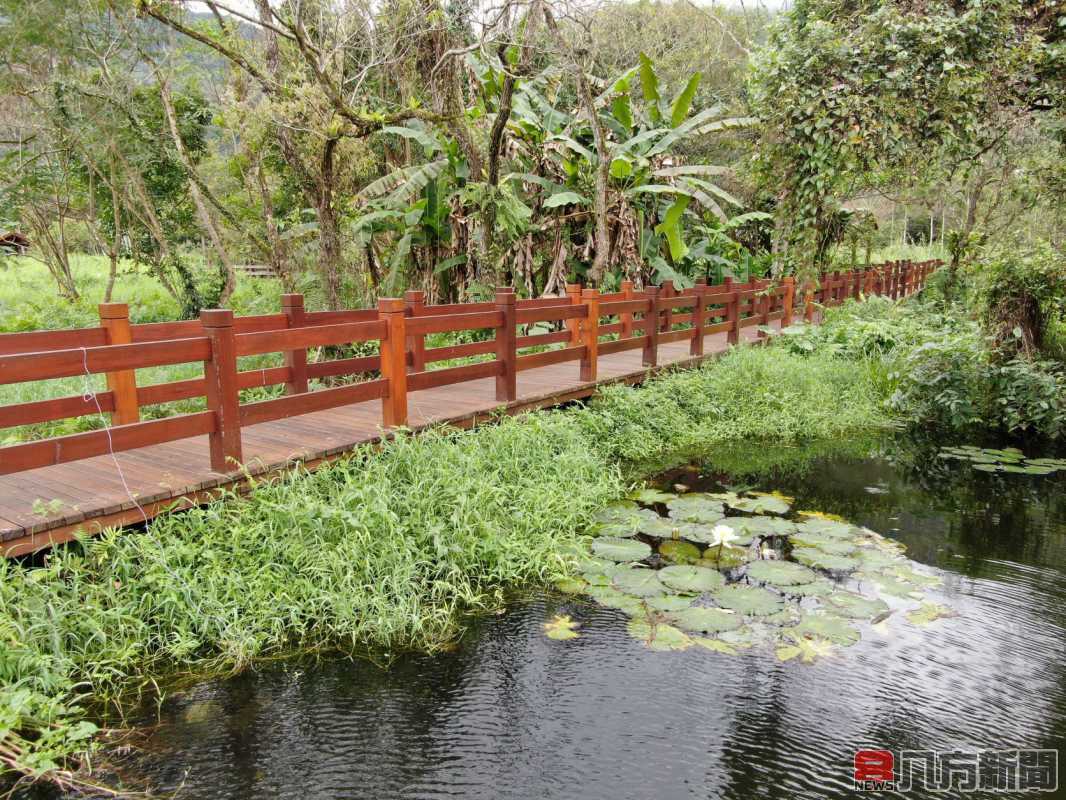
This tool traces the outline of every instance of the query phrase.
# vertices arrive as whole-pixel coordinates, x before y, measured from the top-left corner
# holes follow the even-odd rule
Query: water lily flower
[[[726,547],[737,549],[743,549],[739,546],[732,543],[741,537],[736,535],[733,528],[729,526],[720,524],[715,526],[711,531],[712,539],[710,546],[719,548]]]

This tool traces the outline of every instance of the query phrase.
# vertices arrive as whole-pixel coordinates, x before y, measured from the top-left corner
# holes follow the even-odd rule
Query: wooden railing
[[[517,400],[517,372],[577,360],[582,382],[596,382],[598,357],[640,348],[644,366],[656,367],[661,344],[688,341],[690,355],[702,356],[705,337],[723,332],[731,345],[739,342],[742,328],[778,321],[788,327],[801,304],[804,319],[811,321],[818,307],[838,305],[847,298],[875,294],[898,298],[920,290],[940,261],[883,263],[863,271],[836,272],[798,288],[790,277],[775,285],[757,280],[709,286],[703,282],[680,292],[670,283],[637,291],[628,280],[614,294],[568,285],[565,296],[517,301],[513,289],[499,289],[491,302],[426,306],[422,292],[408,291],[403,299],[382,298],[377,309],[306,312],[301,295],[284,295],[280,314],[234,317],[230,310],[204,310],[199,320],[131,325],[126,304],[101,304],[100,327],[0,335],[0,385],[97,374],[106,374],[106,392],[0,406],[0,429],[109,412],[112,424],[108,428],[0,447],[0,475],[207,434],[213,471],[229,472],[242,462],[241,427],[380,398],[383,427],[406,426],[409,393],[489,377],[495,378],[495,397],[501,404]],[[135,369],[201,361],[204,377],[138,387]],[[308,363],[307,349],[377,341],[379,354]],[[206,398],[206,410],[142,422],[142,407],[199,397]],[[493,339],[426,349],[427,334],[487,329],[494,331]],[[284,365],[241,372],[238,357],[281,352]],[[376,373],[372,380],[309,391],[309,380]],[[240,403],[241,389],[284,385],[283,397]],[[493,359],[431,371],[427,364],[487,354]],[[561,329],[530,334],[529,325],[555,323]],[[527,352],[547,345],[564,345],[556,349]]]

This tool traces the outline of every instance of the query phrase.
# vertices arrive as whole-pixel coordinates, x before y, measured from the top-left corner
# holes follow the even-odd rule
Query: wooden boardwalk
[[[140,523],[166,511],[189,507],[301,463],[310,469],[402,426],[416,431],[439,423],[466,428],[502,411],[511,415],[587,397],[604,383],[641,381],[651,372],[695,364],[792,322],[799,315],[814,322],[821,308],[875,293],[898,299],[921,289],[937,262],[896,262],[805,281],[798,304],[794,278],[708,286],[704,280],[680,291],[669,282],[637,290],[628,280],[613,294],[569,285],[565,296],[518,300],[512,288],[498,289],[492,302],[425,305],[423,292],[409,291],[404,298],[381,298],[377,309],[305,312],[302,295],[283,295],[281,313],[238,317],[223,309],[203,310],[199,320],[132,325],[125,304],[101,304],[99,327],[0,334],[0,385],[104,374],[108,388],[93,395],[58,397],[0,406],[0,428],[30,426],[59,419],[109,414],[108,428],[0,446],[0,555],[16,556],[111,527]],[[137,370],[195,361],[203,364],[203,378],[139,385]],[[204,398],[206,410],[143,420],[140,409],[192,398]],[[474,342],[428,347],[428,335],[480,330]],[[332,348],[370,342],[375,355],[331,359]],[[245,370],[241,358],[280,353],[284,365]],[[284,394],[264,400],[242,396],[242,389],[281,385]],[[331,377],[370,376],[369,380],[332,386]],[[467,364],[470,356],[489,359]]]
[[[206,435],[0,476],[0,541],[9,555],[17,555],[72,538],[76,531],[97,532],[107,527],[134,524],[168,510],[206,501],[217,487],[238,488],[243,480],[212,471]],[[410,393],[409,398],[409,426],[415,430],[442,423],[466,428],[504,407],[510,415],[591,396],[599,385],[618,382],[639,383],[650,373],[698,363],[728,350],[725,332],[706,337],[704,357],[690,357],[688,341],[660,345],[658,368],[643,368],[639,349],[599,357],[597,383],[580,382],[578,364],[574,361],[527,370],[517,374],[518,399],[505,405],[495,401],[495,378],[486,378]],[[245,427],[242,431],[246,470],[256,476],[275,474],[300,462],[310,468],[381,437],[381,401],[373,400]],[[745,328],[740,336],[748,343],[759,338],[754,328]]]
[[[243,480],[211,471],[206,435],[0,476],[0,540],[8,555],[18,555],[73,538],[76,531],[96,532],[108,527],[137,524],[161,512],[208,500],[213,489],[239,487]],[[420,391],[409,396],[409,427],[414,430],[444,424],[467,428],[505,407],[507,413],[516,414],[592,396],[599,385],[618,382],[639,383],[651,372],[694,364],[728,350],[725,333],[707,336],[703,358],[689,356],[689,342],[673,342],[659,348],[659,368],[643,368],[639,349],[599,357],[599,380],[592,384],[580,382],[575,361],[519,372],[517,400],[505,404],[495,401],[495,379],[487,378]],[[373,400],[259,424],[242,429],[246,470],[253,476],[274,475],[300,461],[311,468],[382,436],[381,401]],[[756,340],[755,329],[744,329],[744,340]]]

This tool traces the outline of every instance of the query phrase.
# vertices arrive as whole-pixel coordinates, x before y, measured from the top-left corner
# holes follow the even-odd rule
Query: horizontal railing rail
[[[425,305],[423,292],[408,291],[402,299],[382,298],[377,309],[305,312],[301,295],[282,296],[282,313],[237,317],[227,310],[205,310],[199,320],[131,325],[126,304],[101,304],[99,327],[0,334],[0,385],[105,374],[108,388],[97,392],[0,406],[0,428],[12,428],[95,414],[109,414],[112,424],[107,428],[0,447],[0,475],[196,436],[207,436],[213,471],[232,472],[242,461],[241,428],[360,402],[381,400],[384,428],[406,426],[408,393],[457,383],[493,379],[498,402],[516,401],[518,372],[578,360],[581,381],[596,382],[598,357],[640,348],[644,366],[656,367],[661,345],[688,341],[691,356],[703,355],[706,336],[725,333],[728,344],[738,344],[743,329],[757,325],[764,337],[773,321],[787,328],[799,314],[810,322],[818,310],[869,294],[900,298],[921,290],[940,261],[897,261],[858,270],[828,273],[798,286],[790,276],[776,283],[759,279],[708,286],[704,280],[680,291],[669,281],[639,290],[627,280],[617,292],[606,293],[567,284],[565,296],[517,300],[513,289],[500,289],[489,302]],[[137,386],[137,370],[188,363],[202,363],[202,377]],[[142,422],[141,407],[204,397],[207,409]],[[308,350],[319,348],[333,356],[356,343],[376,344],[378,353],[308,362]],[[426,348],[427,335],[474,330],[476,341]],[[283,365],[241,370],[237,359],[282,353]],[[241,391],[283,385],[284,396],[241,402]],[[309,382],[354,376],[363,381],[310,388]],[[429,370],[426,365],[468,359],[472,361]]]

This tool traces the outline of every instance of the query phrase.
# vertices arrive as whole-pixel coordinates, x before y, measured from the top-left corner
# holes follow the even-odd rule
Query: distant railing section
[[[899,262],[874,266],[862,271],[834,272],[798,288],[790,276],[775,284],[758,280],[709,286],[704,280],[680,292],[669,282],[639,290],[628,280],[613,294],[569,284],[565,296],[517,300],[513,289],[499,289],[491,302],[425,306],[423,292],[408,291],[402,299],[382,298],[377,309],[306,312],[301,294],[283,294],[281,314],[238,317],[226,309],[204,310],[199,320],[132,325],[125,303],[100,304],[100,327],[0,335],[0,385],[104,373],[108,389],[97,393],[0,406],[0,429],[100,413],[110,413],[112,425],[108,428],[0,447],[0,475],[207,434],[213,471],[230,473],[242,462],[241,427],[380,398],[384,428],[406,426],[408,393],[485,378],[495,378],[495,397],[501,404],[517,400],[517,372],[577,360],[582,382],[596,382],[598,357],[640,348],[644,366],[656,367],[661,344],[688,341],[691,356],[703,355],[705,337],[725,332],[729,344],[738,344],[742,328],[778,321],[788,327],[800,305],[805,320],[812,321],[819,306],[833,306],[864,295],[882,295],[897,299],[919,291],[940,261]],[[135,369],[201,362],[204,377],[138,387]],[[307,349],[357,343],[377,341],[379,354],[308,363]],[[199,397],[205,398],[207,410],[142,422],[141,407]],[[426,349],[427,334],[486,329],[494,331],[494,339]],[[238,357],[281,352],[284,365],[241,372]],[[240,403],[242,388],[284,385],[283,397]],[[379,378],[309,391],[309,380],[376,373]],[[493,359],[440,369],[426,370],[433,363],[486,354]],[[560,330],[531,334],[529,326],[560,322]],[[527,352],[547,345],[564,345],[556,349]]]

